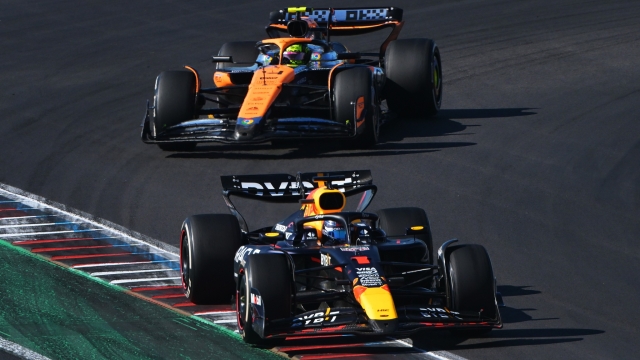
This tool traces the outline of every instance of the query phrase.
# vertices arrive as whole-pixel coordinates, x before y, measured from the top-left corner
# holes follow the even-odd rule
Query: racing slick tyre
[[[416,235],[416,238],[422,240],[427,246],[429,254],[427,259],[429,264],[433,264],[433,243],[431,230],[429,221],[425,210],[415,207],[405,207],[401,208],[390,208],[378,210],[376,213],[379,218],[378,227],[384,230],[388,236],[401,235],[406,234],[406,229],[415,226],[423,226],[427,233]]]
[[[245,342],[256,345],[265,345],[274,343],[261,338],[253,329],[253,317],[251,313],[251,288],[257,289],[260,294],[260,302],[264,307],[264,315],[267,320],[287,318],[291,317],[292,291],[293,278],[292,271],[287,258],[284,254],[251,254],[247,259],[245,266],[241,271],[238,286],[237,307],[236,305],[238,328]]]
[[[216,69],[238,67],[244,67],[251,66],[251,64],[245,64],[255,62],[259,54],[259,51],[256,47],[256,41],[237,41],[235,42],[230,42],[223,44],[218,53],[218,56],[231,56],[234,63],[224,62],[220,62],[216,64]]]
[[[432,39],[402,39],[393,41],[387,47],[384,60],[386,77],[385,94],[389,109],[399,114],[420,117],[426,117],[436,115],[441,105],[443,85],[442,80],[442,70],[439,49]]]
[[[336,74],[334,84],[334,97],[335,119],[339,122],[352,126],[360,112],[364,110],[364,131],[357,136],[355,143],[356,147],[365,148],[373,146],[378,142],[379,132],[379,111],[378,107],[373,105],[374,96],[372,82],[372,74],[368,67],[354,67],[342,71]],[[364,108],[359,108],[360,104],[364,104]]]
[[[495,280],[490,259],[486,250],[483,246],[475,244],[451,246],[447,250],[448,255],[447,270],[449,280],[451,303],[449,308],[454,311],[481,312],[484,317],[497,318],[497,309],[495,297]],[[480,329],[458,330],[453,333],[471,336],[489,332],[492,328]]]
[[[200,305],[213,304],[229,304],[235,292],[234,270],[234,257],[236,252],[243,244],[240,228],[237,218],[229,214],[202,214],[188,217],[183,224],[181,233],[180,250],[180,257],[182,284],[185,295],[192,303]]]
[[[195,118],[196,96],[196,79],[194,74],[190,71],[164,71],[157,77],[156,82],[154,100],[154,113],[152,127],[153,136],[155,136],[168,128],[181,122]],[[189,151],[195,149],[197,142],[176,142],[174,143],[159,143],[158,146],[165,151]]]

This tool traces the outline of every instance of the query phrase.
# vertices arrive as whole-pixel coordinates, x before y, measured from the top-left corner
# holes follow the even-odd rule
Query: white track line
[[[177,262],[177,260],[163,260],[159,261],[152,261],[130,262],[121,262],[107,263],[85,264],[73,265],[70,267],[78,269],[79,268],[98,267],[119,266],[131,265],[148,264],[158,264],[166,262]]]
[[[235,320],[218,320],[212,321],[217,324],[220,323],[235,323],[238,321],[234,319]]]
[[[1,349],[22,359],[29,360],[52,360],[49,358],[32,351],[17,344],[2,338],[0,338],[0,349]]]
[[[144,261],[142,262],[127,262],[109,263],[89,264],[73,265],[70,267],[75,268],[80,268],[95,267],[112,266],[133,265],[144,264],[148,264],[155,263],[152,261]]]
[[[9,228],[31,227],[55,226],[69,225],[70,224],[79,225],[79,224],[71,222],[61,222],[59,223],[47,223],[29,224],[25,224],[5,225],[0,225],[0,229]]]
[[[150,278],[130,279],[114,280],[109,283],[114,284],[122,284],[126,283],[143,282],[161,281],[170,280],[178,280],[182,278],[180,277],[169,277],[165,278]]]
[[[193,315],[195,315],[199,316],[206,315],[235,315],[236,312],[234,311],[209,311],[207,312],[198,312]]]
[[[100,231],[105,229],[87,229],[85,230],[72,230],[44,232],[24,233],[0,234],[0,238],[15,237],[28,236],[49,235],[53,234],[74,233],[89,232],[96,231]]]
[[[34,203],[44,209],[51,209],[70,218],[79,219],[83,222],[101,227],[130,241],[141,242],[148,246],[166,252],[167,256],[179,257],[177,248],[136,232],[134,232],[119,225],[100,218],[94,217],[93,215],[68,207],[64,205],[30,193],[8,185],[0,183],[0,193],[7,193],[12,198],[24,199],[23,203]]]
[[[403,340],[395,339],[394,341],[406,347],[412,348],[417,350],[421,350],[424,355],[431,359],[444,360],[467,360],[466,358],[444,351],[426,351],[415,347],[410,343]]]
[[[127,274],[143,273],[158,272],[177,271],[179,270],[174,270],[170,268],[166,268],[168,269],[158,269],[140,270],[122,271],[100,272],[90,273],[90,275],[95,276],[106,276],[110,275]]]
[[[49,217],[53,217],[57,215],[34,215],[32,216],[13,217],[10,217],[0,218],[0,221],[10,220],[14,220],[32,218],[36,218]]]

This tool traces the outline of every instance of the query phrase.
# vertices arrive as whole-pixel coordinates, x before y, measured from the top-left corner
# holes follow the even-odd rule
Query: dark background
[[[249,147],[201,145],[194,154],[166,153],[139,140],[139,126],[157,74],[187,64],[196,67],[209,85],[214,67],[208,60],[225,41],[263,39],[269,11],[297,4],[284,1],[119,1],[32,1],[4,0],[0,7],[0,181],[79,209],[176,246],[181,221],[190,214],[227,211],[221,197],[220,174],[231,174],[370,169],[380,191],[371,208],[414,206],[425,207],[430,217],[436,246],[453,237],[487,247],[507,307],[502,309],[505,327],[484,338],[468,340],[427,333],[412,337],[415,347],[444,349],[468,358],[633,358],[638,354],[640,201],[640,3],[636,1],[396,1],[392,5],[404,8],[406,24],[400,38],[432,37],[440,47],[444,71],[444,101],[437,120],[402,119],[383,128],[383,142],[371,150],[342,150],[334,146],[291,149],[262,145]],[[252,228],[271,223],[277,213],[255,202],[243,212]],[[385,34],[348,39],[351,50],[375,51]],[[340,1],[339,6],[364,6],[378,3]],[[312,1],[311,6],[339,5]]]

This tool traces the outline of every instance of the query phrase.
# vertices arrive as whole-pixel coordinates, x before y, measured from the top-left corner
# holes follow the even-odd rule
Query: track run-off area
[[[88,341],[68,347],[106,358],[210,358],[219,353],[231,358],[301,355],[295,352],[277,354],[247,347],[219,321],[231,319],[193,315],[172,287],[163,292],[130,291],[144,283],[110,282],[145,279],[178,277],[170,255],[159,257],[178,245],[180,224],[190,214],[228,212],[221,196],[220,175],[286,173],[339,170],[370,169],[379,191],[370,209],[418,205],[428,212],[436,247],[454,236],[464,243],[479,243],[487,248],[506,307],[500,309],[505,327],[480,338],[457,338],[446,332],[423,332],[410,337],[397,357],[427,356],[422,351],[440,350],[469,359],[506,358],[635,358],[639,352],[640,284],[640,60],[639,1],[542,0],[530,2],[490,0],[435,1],[401,0],[386,4],[403,8],[405,23],[399,38],[434,38],[442,56],[444,91],[442,109],[434,120],[401,118],[382,127],[380,144],[368,150],[345,150],[331,143],[301,147],[199,145],[193,153],[168,153],[139,141],[139,126],[157,74],[191,64],[210,87],[214,66],[209,60],[226,41],[262,40],[270,11],[290,6],[361,6],[381,4],[350,0],[305,4],[282,1],[131,1],[87,2],[64,0],[54,2],[6,0],[0,3],[0,182],[72,208],[120,233],[105,233],[100,239],[1,246],[3,282],[18,273],[24,283],[8,294],[2,284],[2,304],[50,306],[58,312],[42,314],[40,324],[50,324],[45,331],[28,321],[18,330],[0,336],[52,359],[65,358],[43,351],[54,339],[45,335],[29,343],[19,339],[39,329],[46,335],[87,334]],[[79,231],[92,230],[91,223],[76,224],[74,219],[37,210],[6,217],[43,216],[2,222],[1,234],[30,231],[26,223],[53,224],[34,227],[32,233],[74,231],[67,233],[5,238],[3,244],[20,241],[97,238]],[[274,224],[293,210],[259,203],[237,202],[251,229]],[[352,51],[376,51],[386,33],[342,39]],[[51,275],[56,302],[45,303],[37,286],[43,275]],[[128,267],[75,267],[119,259],[125,262],[152,261]],[[305,344],[314,355],[327,354],[313,346],[342,346],[360,357],[360,348],[312,341]],[[186,352],[157,354],[155,348],[171,344]],[[74,258],[98,253],[116,254],[109,259]],[[103,293],[91,303],[84,302],[88,291]],[[95,247],[54,252],[49,247]],[[150,255],[143,260],[136,258],[139,246]],[[141,311],[154,320],[140,321],[136,314]],[[107,332],[111,329],[123,330],[125,335]],[[51,324],[67,324],[66,330]]]

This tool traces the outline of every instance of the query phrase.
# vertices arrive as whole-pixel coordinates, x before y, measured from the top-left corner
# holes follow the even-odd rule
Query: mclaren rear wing
[[[315,189],[329,182],[333,188],[341,190],[347,197],[362,193],[362,196],[357,207],[356,211],[361,212],[365,210],[375,195],[377,188],[373,183],[371,172],[367,170],[355,170],[351,171],[342,171],[320,172],[298,173],[297,175],[281,174],[247,175],[236,175],[220,176],[223,188],[223,197],[232,214],[237,217],[244,232],[249,231],[245,221],[230,200],[230,196],[235,196],[268,202],[283,203],[297,203]]]
[[[380,51],[381,57],[384,55],[386,48],[390,42],[396,39],[404,23],[402,19],[403,9],[395,7],[368,7],[346,8],[328,8],[290,7],[270,13],[270,22],[266,29],[268,35],[273,38],[280,37],[280,32],[287,32],[287,24],[299,14],[315,21],[321,29],[325,29],[328,41],[332,35],[339,36],[358,35],[376,31],[387,28],[393,29],[381,46]]]

